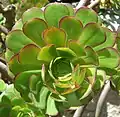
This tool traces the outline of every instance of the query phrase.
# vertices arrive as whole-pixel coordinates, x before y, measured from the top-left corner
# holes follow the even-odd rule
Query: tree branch
[[[0,60],[0,68],[1,78],[6,82],[10,81],[11,83],[13,80],[13,79],[8,73],[8,69],[7,65],[6,65],[2,62]]]
[[[80,1],[76,7],[76,9],[78,9],[86,5],[87,2],[91,0],[80,0]]]
[[[92,2],[91,3],[89,6],[88,4],[88,8],[92,8],[98,5],[100,1],[101,0],[96,0]]]
[[[110,86],[110,81],[108,80],[106,84],[105,84],[101,94],[98,100],[95,114],[95,117],[100,117],[100,116],[102,109],[103,106],[108,93],[109,92],[111,87]]]
[[[0,26],[0,32],[1,32],[7,35],[8,33],[8,29],[5,27],[1,25]]]
[[[84,109],[85,109],[87,105],[83,105],[79,107],[75,112],[73,116],[74,117],[82,117],[82,115],[84,111]]]

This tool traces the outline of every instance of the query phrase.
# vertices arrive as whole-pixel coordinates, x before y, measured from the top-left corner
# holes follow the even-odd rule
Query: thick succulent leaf
[[[75,14],[76,19],[77,18],[81,21],[84,26],[89,23],[93,22],[97,22],[98,21],[98,17],[95,11],[91,9],[87,8],[81,8],[77,10]]]
[[[45,21],[41,19],[37,18],[30,20],[28,22],[27,21],[23,27],[23,31],[26,36],[28,37],[38,45],[40,46],[44,46],[45,44],[42,38],[42,33],[47,27],[47,25]]]
[[[47,22],[49,26],[53,26],[58,27],[59,23],[59,21],[62,17],[70,15],[69,11],[67,7],[65,5],[61,4],[53,3],[55,4],[51,4],[47,6],[44,12],[44,15]]]
[[[77,65],[74,70],[72,74],[72,78],[73,82],[75,82],[76,85],[80,86],[80,84],[84,81],[86,72],[86,68],[81,68],[79,67],[81,66]]]
[[[81,58],[85,61],[86,64],[97,65],[99,64],[98,57],[96,53],[91,47],[88,46],[85,48],[86,54],[87,55]]]
[[[69,41],[68,45],[70,49],[74,51],[77,56],[85,56],[86,55],[85,50],[78,42],[74,41]]]
[[[8,49],[6,49],[5,56],[5,58],[7,62],[10,61],[11,57],[15,54],[13,52]]]
[[[44,87],[43,86],[40,92],[39,99],[39,106],[41,109],[45,109],[46,108],[47,100],[47,99],[49,92],[48,88]]]
[[[77,93],[73,92],[65,96],[67,99],[69,105],[73,107],[81,105],[80,104],[80,103],[79,99],[76,94]]]
[[[120,35],[119,37],[120,33],[119,32],[117,39],[116,37],[116,43],[118,51],[120,52]]]
[[[104,49],[103,49],[97,52],[99,59],[99,67],[113,68],[117,67],[119,63],[119,56],[117,51],[113,48],[106,48]]]
[[[93,49],[96,51],[100,50],[104,48],[111,47],[113,47],[115,43],[117,34],[113,32],[106,28],[104,28],[104,30],[106,34],[106,41],[100,45],[97,46]]]
[[[77,56],[76,55],[74,52],[75,51],[70,50],[72,49],[62,47],[61,48],[57,48],[57,52],[58,56],[66,58],[71,59]]]
[[[106,79],[106,75],[105,71],[101,70],[97,70],[97,73],[95,82],[93,86],[93,90],[95,91],[99,91],[103,86],[104,85],[104,81],[108,79]]]
[[[1,79],[0,80],[0,92],[2,92],[6,89],[6,85],[4,81]]]
[[[29,81],[29,87],[30,91],[37,93],[37,89],[36,85],[39,81],[40,80],[39,77],[33,74],[34,75],[30,76]]]
[[[9,116],[11,109],[11,105],[7,104],[0,104],[0,116],[3,117],[9,117]]]
[[[79,38],[79,40],[78,40],[81,45],[84,45],[94,47],[99,45],[105,41],[105,34],[103,28],[101,28],[98,24],[94,23],[89,23],[91,24],[87,24],[84,28]]]
[[[11,102],[12,106],[25,106],[25,102],[23,98],[19,97],[16,97],[12,99]]]
[[[57,55],[56,49],[54,45],[50,45],[46,46],[42,48],[41,49],[38,55],[37,59],[40,60],[44,61],[49,63],[52,59],[54,59]]]
[[[29,20],[34,19],[32,18],[37,18],[44,19],[44,15],[42,10],[40,8],[34,7],[30,9],[29,9],[23,13],[22,18],[22,20],[23,24]]]
[[[35,70],[38,69],[36,70],[41,69],[41,65],[39,64],[36,65],[32,64],[24,64],[24,65],[19,63],[18,58],[18,54],[17,54],[13,56],[10,60],[8,64],[9,64],[9,67],[13,74],[15,74],[15,75],[21,72],[29,70]]]
[[[55,47],[58,47],[65,46],[66,40],[66,36],[65,32],[61,29],[54,27],[52,27],[44,31],[43,35],[44,41],[48,44],[53,44],[57,46]]]
[[[72,16],[74,16],[74,10],[72,5],[68,3],[65,3],[65,4],[69,11],[69,15]]]
[[[88,84],[87,89],[84,94],[83,94],[79,100],[81,100],[89,96],[92,92],[92,88],[91,84]]]
[[[18,53],[20,49],[24,47],[25,45],[33,43],[29,38],[25,36],[23,32],[20,30],[15,30],[13,31],[12,31],[7,35],[6,40],[6,44],[9,49],[15,53]]]
[[[19,20],[18,20],[12,28],[12,30],[22,30],[23,24],[21,19]]]
[[[58,111],[56,107],[54,99],[51,99],[53,98],[49,95],[48,99],[47,100],[47,107],[46,114],[53,116],[58,114]]]
[[[40,50],[40,48],[33,44],[30,44],[26,46],[20,50],[19,54],[19,58],[18,58],[20,63],[23,64],[31,64],[35,65],[40,64],[40,61],[37,60],[37,56]]]
[[[32,74],[33,76],[33,74],[39,77],[40,79],[41,70],[34,70],[32,71],[26,71],[19,74],[15,77],[15,80],[14,85],[18,92],[19,91],[20,92],[22,96],[25,100],[29,100],[29,96],[28,98],[29,95],[28,95],[30,91],[29,86],[29,81]]]
[[[83,27],[81,22],[74,17],[68,16],[63,17],[60,21],[59,26],[59,27],[63,29],[64,29],[67,34],[67,39],[69,40],[70,39],[74,40],[78,40],[79,37],[82,31],[82,29]]]

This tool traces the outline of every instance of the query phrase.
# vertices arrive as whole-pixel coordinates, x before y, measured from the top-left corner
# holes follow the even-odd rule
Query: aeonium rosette
[[[47,6],[43,11],[38,8],[32,8],[26,11],[23,15],[21,19],[17,22],[12,31],[8,34],[7,38],[6,43],[9,49],[6,53],[6,57],[9,61],[9,67],[11,71],[15,76],[15,86],[18,91],[20,91],[22,96],[27,100],[31,99],[31,95],[36,98],[36,100],[42,102],[47,103],[48,106],[55,101],[67,103],[70,106],[78,106],[86,103],[91,99],[95,92],[99,90],[102,86],[104,82],[104,77],[105,73],[104,68],[114,68],[118,66],[119,62],[119,58],[118,53],[116,49],[114,49],[116,34],[108,29],[101,26],[100,21],[96,13],[92,9],[86,8],[80,8],[75,12],[71,6],[62,4],[55,3]],[[40,108],[45,109],[46,108],[45,103],[43,107],[39,106]],[[44,96],[45,100],[48,98],[47,102],[42,100]],[[47,107],[47,114],[50,112]],[[39,94],[41,98],[37,98]],[[54,105],[50,108],[55,107]],[[42,93],[45,91],[47,93]],[[40,88],[45,87],[42,89]]]

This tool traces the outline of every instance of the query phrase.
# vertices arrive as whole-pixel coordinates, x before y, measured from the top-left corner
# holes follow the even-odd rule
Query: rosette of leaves
[[[38,8],[32,8],[26,11],[23,15],[21,19],[16,23],[11,32],[7,35],[6,44],[8,48],[6,54],[6,58],[9,62],[9,66],[10,70],[15,76],[15,80],[14,84],[16,89],[20,92],[21,95],[27,102],[32,103],[38,108],[39,108],[49,115],[57,115],[58,111],[63,110],[72,106],[77,106],[88,103],[99,90],[100,90],[104,83],[106,72],[107,71],[103,69],[111,69],[117,67],[119,63],[119,56],[117,51],[114,47],[116,38],[116,34],[108,29],[101,27],[98,16],[92,9],[86,8],[81,8],[76,11],[69,5],[55,3],[53,4],[49,4],[43,11]]]

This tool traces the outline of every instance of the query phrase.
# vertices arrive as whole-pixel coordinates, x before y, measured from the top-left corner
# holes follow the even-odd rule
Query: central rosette
[[[64,80],[69,77],[70,77],[73,69],[73,65],[69,62],[71,61],[66,58],[59,57],[51,61],[50,66],[50,72],[51,72],[53,77],[56,79],[60,80]]]

